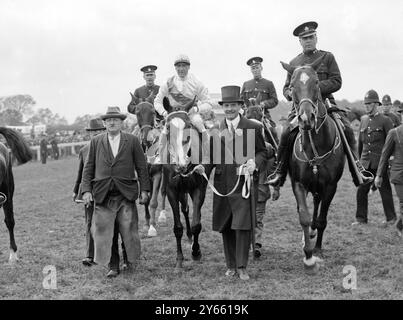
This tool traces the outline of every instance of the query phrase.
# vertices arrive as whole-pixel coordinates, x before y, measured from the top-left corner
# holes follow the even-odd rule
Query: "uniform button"
[[[371,151],[368,152],[371,153]]]
[[[370,145],[370,143],[367,144]]]

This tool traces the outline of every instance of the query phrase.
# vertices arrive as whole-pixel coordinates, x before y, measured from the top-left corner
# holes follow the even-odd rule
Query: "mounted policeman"
[[[300,101],[296,101],[293,97],[293,87],[290,85],[293,72],[297,68],[304,65],[310,65],[314,67],[317,73],[319,81],[320,95],[324,103],[328,98],[331,105],[326,104],[328,111],[342,111],[335,107],[335,100],[332,94],[341,88],[342,82],[341,74],[338,65],[334,56],[331,52],[317,49],[317,35],[316,31],[318,24],[313,21],[301,24],[293,30],[293,35],[299,38],[303,52],[296,57],[288,64],[282,63],[284,68],[288,71],[286,81],[283,89],[283,93],[287,100],[292,102],[292,109],[289,115],[290,126],[281,134],[278,156],[279,163],[275,173],[275,177],[267,181],[269,184],[282,186],[285,181],[288,169],[288,163],[292,147],[296,136],[298,132],[296,123],[299,105]],[[367,182],[372,179],[366,175],[365,170],[360,163],[358,159],[358,151],[354,133],[348,121],[343,114],[333,112],[331,117],[340,119],[342,128],[341,133],[346,139],[342,139],[345,152],[349,155],[348,160],[354,183],[357,186],[361,183]]]

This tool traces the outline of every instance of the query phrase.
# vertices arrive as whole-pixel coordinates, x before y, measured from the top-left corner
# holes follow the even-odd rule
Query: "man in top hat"
[[[290,61],[290,65],[294,67],[310,64],[322,57],[321,63],[317,71],[319,82],[320,94],[324,103],[328,98],[332,105],[336,105],[333,93],[341,89],[342,80],[339,68],[334,56],[331,52],[320,50],[317,49],[317,37],[316,30],[318,25],[315,21],[311,21],[302,24],[295,28],[293,35],[299,38],[303,52]],[[295,120],[297,112],[297,104],[293,103],[292,109],[288,116],[291,124],[283,133],[280,139],[280,144],[278,150],[278,156],[279,164],[277,168],[275,177],[268,181],[269,184],[282,186],[285,181],[288,169],[288,163],[291,146],[292,146],[299,130],[292,130],[297,128]],[[349,122],[341,112],[341,120],[344,126],[344,133],[348,142],[348,144],[343,147],[350,148],[355,158],[355,163],[349,162],[349,166],[353,179],[354,184],[358,187],[359,181],[355,173],[355,165],[360,173],[364,170],[357,160],[358,156],[357,145],[354,133]],[[283,93],[288,101],[292,101],[291,75],[288,71],[285,84],[283,88]],[[363,176],[363,180],[367,179]]]
[[[390,118],[393,124],[393,127],[396,127],[400,125],[401,121],[400,122],[400,117],[396,114],[392,112],[392,104],[391,97],[387,94],[383,96],[382,101],[382,107],[380,107],[381,113]]]
[[[248,280],[249,276],[246,270],[250,245],[255,221],[255,211],[258,180],[258,169],[263,168],[269,156],[262,135],[262,125],[244,117],[239,113],[244,102],[240,97],[240,86],[226,86],[221,88],[222,100],[218,102],[223,108],[225,117],[220,124],[217,134],[211,134],[211,144],[222,147],[214,150],[222,150],[219,155],[213,153],[210,164],[196,166],[195,171],[199,173],[206,171],[208,175],[215,166],[214,185],[218,192],[222,194],[228,194],[236,185],[239,176],[239,185],[232,194],[222,197],[214,194],[213,201],[213,230],[222,233],[225,258],[227,267],[226,276],[233,276],[237,273],[242,280]],[[245,173],[252,175],[254,183],[249,198],[242,194],[242,189],[245,182]],[[254,146],[253,152],[245,152],[249,146]],[[246,164],[241,173],[240,168],[241,164]]]
[[[150,183],[145,156],[138,138],[121,130],[126,115],[121,113],[119,107],[108,107],[106,114],[100,116],[106,127],[106,133],[98,135],[91,140],[87,158],[83,171],[82,182],[82,189],[83,201],[87,206],[94,200],[93,229],[94,244],[95,250],[94,261],[100,265],[104,265],[109,262],[111,255],[111,249],[114,233],[115,220],[116,221],[125,246],[129,267],[139,261],[141,248],[138,230],[138,215],[135,201],[138,197],[140,188],[141,195],[140,204],[148,200],[150,188]],[[136,173],[138,177],[137,182]]]
[[[251,80],[244,82],[241,91],[241,97],[244,101],[244,104],[247,106],[256,104],[261,106],[265,115],[269,114],[269,109],[273,109],[277,106],[278,102],[276,91],[273,82],[262,77],[262,72],[263,68],[262,65],[263,59],[260,57],[253,57],[248,60],[246,64],[250,66],[253,77]]]
[[[83,264],[87,266],[92,266],[94,263],[94,245],[93,238],[91,234],[91,226],[94,207],[93,200],[88,206],[84,206],[85,215],[86,233],[86,257],[82,261]],[[75,184],[73,190],[73,201],[78,202],[82,201],[81,189],[82,171],[83,173],[84,164],[88,154],[89,148],[89,143],[82,147],[79,152],[79,165],[78,172]],[[85,130],[89,133],[92,138],[105,131],[106,129],[103,124],[101,118],[94,118],[89,121],[89,126]]]
[[[361,118],[358,148],[361,163],[367,171],[371,172],[375,177],[384,144],[388,133],[393,127],[392,120],[379,112],[377,107],[381,105],[379,97],[375,90],[370,90],[365,94],[364,102],[367,114]],[[396,222],[396,217],[391,188],[388,176],[385,172],[382,177],[383,181],[379,190],[381,195],[384,212],[387,220],[382,223],[385,225]],[[372,184],[361,184],[357,189],[357,200],[356,221],[351,225],[364,224],[368,223],[368,194]]]

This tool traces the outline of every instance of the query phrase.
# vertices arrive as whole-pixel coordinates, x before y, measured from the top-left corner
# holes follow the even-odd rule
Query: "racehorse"
[[[176,238],[177,248],[176,268],[179,269],[183,267],[183,257],[181,241],[183,234],[183,226],[180,218],[179,205],[181,205],[181,210],[185,218],[187,238],[192,241],[192,259],[196,261],[200,260],[202,256],[199,243],[199,235],[201,231],[201,208],[204,202],[207,185],[207,181],[200,175],[193,172],[193,168],[201,162],[193,159],[200,158],[202,151],[201,145],[202,137],[200,133],[195,129],[191,123],[188,113],[194,102],[194,100],[184,106],[183,111],[174,111],[167,98],[164,98],[163,105],[168,113],[166,125],[167,131],[166,139],[167,147],[165,152],[160,155],[163,166],[163,174],[164,178],[167,182],[167,194],[169,202],[171,206],[174,218],[174,233]],[[191,226],[189,218],[188,193],[192,200],[193,209]]]
[[[5,217],[5,223],[9,232],[10,242],[10,251],[9,262],[15,262],[18,260],[17,253],[17,247],[14,235],[14,228],[15,224],[13,208],[14,182],[12,167],[12,159],[8,149],[4,144],[0,142],[0,199],[1,197],[0,207],[3,206]],[[24,164],[32,159],[32,154],[30,149],[21,134],[11,129],[0,127],[0,134],[2,134],[6,140],[8,146],[14,156],[20,164]]]
[[[158,194],[161,186],[162,178],[162,165],[154,163],[157,155],[160,132],[161,131],[156,124],[155,119],[155,113],[153,105],[148,102],[141,102],[136,107],[136,113],[138,124],[138,130],[137,134],[139,138],[147,159],[148,169],[151,180],[151,188],[152,186],[151,196],[148,202],[144,204],[145,212],[146,226],[148,230],[148,236],[152,237],[157,235],[156,226],[156,210],[158,206]],[[166,184],[163,184],[161,190],[163,201],[163,211],[165,208]],[[162,214],[166,214],[161,210],[160,218]],[[163,220],[159,218],[159,223]]]
[[[299,216],[299,221],[302,226],[305,258],[303,259],[306,270],[315,271],[320,267],[316,264],[322,260],[312,254],[316,252],[321,253],[323,233],[326,227],[328,210],[336,191],[338,182],[342,175],[345,162],[345,155],[339,132],[334,121],[328,114],[320,93],[318,77],[316,71],[322,60],[320,57],[310,65],[295,67],[282,63],[284,68],[292,75],[291,81],[293,101],[298,110],[297,117],[299,129],[299,133],[294,143],[289,168],[293,192],[296,199]],[[306,200],[308,192],[312,193],[314,207],[313,218],[309,211]],[[317,233],[315,248],[313,248],[313,241]],[[320,210],[318,215],[319,205]]]

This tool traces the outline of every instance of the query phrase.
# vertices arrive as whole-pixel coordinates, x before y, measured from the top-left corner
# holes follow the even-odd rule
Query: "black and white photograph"
[[[298,300],[403,300],[403,1],[394,0],[284,1],[144,0],[0,0],[1,73],[0,78],[0,205],[3,217],[0,221],[0,300],[75,300],[133,300],[149,319],[234,317],[256,319],[261,301]]]

